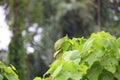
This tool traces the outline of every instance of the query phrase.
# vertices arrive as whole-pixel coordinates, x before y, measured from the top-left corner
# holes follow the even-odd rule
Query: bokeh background
[[[53,56],[54,50],[54,45],[55,41],[64,36],[68,35],[70,38],[75,37],[83,37],[88,38],[91,33],[101,31],[103,30],[117,37],[120,37],[120,0],[0,0],[0,60],[9,65],[11,64],[16,67],[17,71],[16,72],[19,76],[21,80],[32,80],[36,76],[40,76],[42,77],[44,73],[48,70],[50,63],[54,60]]]

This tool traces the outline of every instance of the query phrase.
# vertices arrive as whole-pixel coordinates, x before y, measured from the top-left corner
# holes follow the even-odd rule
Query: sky
[[[0,6],[0,50],[3,49],[4,50],[8,50],[8,46],[10,42],[12,35],[12,34],[9,29],[9,27],[6,22],[5,19],[5,11],[3,6]],[[27,51],[28,53],[33,52],[34,52],[33,48],[31,47],[27,47]]]
[[[0,50],[3,49],[4,50],[8,50],[8,46],[10,42],[12,35],[12,34],[9,29],[9,27],[6,22],[5,19],[5,11],[3,6],[0,6]],[[40,37],[40,32],[41,34],[42,30],[40,27],[37,32],[39,35],[36,35],[34,38],[35,43],[36,42],[40,41],[41,35]],[[27,46],[27,53],[33,53],[34,52],[34,48],[30,46]],[[33,27],[31,27],[30,26],[29,31],[35,32],[34,31],[36,27],[34,26],[38,26],[37,25],[38,24],[33,25]]]
[[[5,20],[5,12],[3,6],[0,6],[0,49],[8,50],[7,49],[9,48],[7,47],[10,41],[11,35],[12,35],[7,24]]]

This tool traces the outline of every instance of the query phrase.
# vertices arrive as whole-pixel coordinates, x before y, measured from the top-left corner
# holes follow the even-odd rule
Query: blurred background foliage
[[[42,76],[46,71],[49,67],[49,64],[54,60],[53,56],[54,50],[54,44],[56,40],[66,35],[68,35],[70,38],[75,37],[81,37],[83,36],[87,38],[93,32],[104,30],[109,32],[113,35],[117,36],[118,38],[120,35],[120,1],[118,0],[0,0],[0,5],[1,5],[5,8],[6,16],[6,20],[9,26],[11,31],[13,32],[13,36],[11,42],[9,46],[8,55],[8,64],[11,63],[18,69],[18,74],[21,75],[21,80],[31,80],[36,76]],[[28,49],[30,49],[33,51],[28,51]],[[3,50],[2,49],[0,53],[2,53]],[[20,72],[23,71],[25,72]]]

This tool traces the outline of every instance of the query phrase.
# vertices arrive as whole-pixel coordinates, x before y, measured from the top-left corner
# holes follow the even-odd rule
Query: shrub
[[[44,76],[48,74],[50,74],[50,77],[41,79],[38,80],[120,80],[120,38],[118,39],[117,39],[113,36],[108,33],[105,33],[103,30],[102,32],[94,33],[89,37],[91,38],[86,39],[82,37],[83,38],[77,38],[69,39],[67,36],[58,40],[55,44],[55,48],[56,52],[55,51],[54,56],[57,59],[50,65],[50,69],[46,72]]]
[[[105,33],[103,30],[102,32],[94,33],[89,37],[91,38],[86,39],[82,37],[83,38],[75,38],[71,39],[67,37],[67,36],[60,39],[55,43],[55,48],[56,52],[54,53],[54,57],[57,59],[50,65],[50,69],[44,74],[43,78],[37,77],[33,80],[120,80],[120,38],[117,39],[113,36],[108,33]],[[14,71],[16,69],[12,66],[10,67],[6,67],[1,61],[0,63],[0,80],[19,80],[18,77]],[[50,73],[50,76],[46,78],[44,77],[47,75],[49,75]]]

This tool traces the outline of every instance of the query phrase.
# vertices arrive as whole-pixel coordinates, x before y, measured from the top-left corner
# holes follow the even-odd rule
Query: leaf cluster
[[[56,60],[50,65],[50,69],[46,72],[44,76],[47,74],[50,74],[50,76],[49,78],[37,79],[40,80],[117,80],[115,79],[119,80],[120,78],[119,73],[120,75],[120,63],[119,65],[120,59],[120,39],[117,39],[113,36],[108,33],[105,33],[103,30],[102,32],[94,33],[89,37],[91,38],[86,39],[82,37],[83,38],[77,38],[69,39],[68,37],[64,37],[64,41],[59,40],[55,46],[57,46],[56,51],[61,50],[61,53],[58,53],[54,56],[56,56],[60,54],[62,55],[58,56]],[[59,45],[58,42],[63,42]],[[61,39],[63,40],[63,38]],[[59,50],[58,48],[59,47]]]
[[[120,38],[117,39],[113,36],[108,33],[105,33],[103,30],[102,32],[94,33],[89,37],[91,38],[86,39],[82,37],[83,38],[75,38],[71,39],[67,37],[67,36],[59,40],[55,43],[55,49],[57,53],[54,55],[56,58],[56,60],[50,65],[50,69],[44,74],[43,78],[37,77],[33,80],[119,80],[120,78],[120,42]],[[9,67],[6,67],[1,61],[0,63],[0,80],[19,80],[19,79],[15,72],[14,73],[15,69],[13,66]],[[47,75],[49,74],[51,75],[47,78],[44,77]],[[57,51],[61,50],[60,51],[60,52]],[[59,55],[60,54],[62,55]]]
[[[8,67],[1,62],[0,63],[0,80],[19,80],[19,79],[16,73],[13,71],[17,70],[11,65],[11,67]]]

